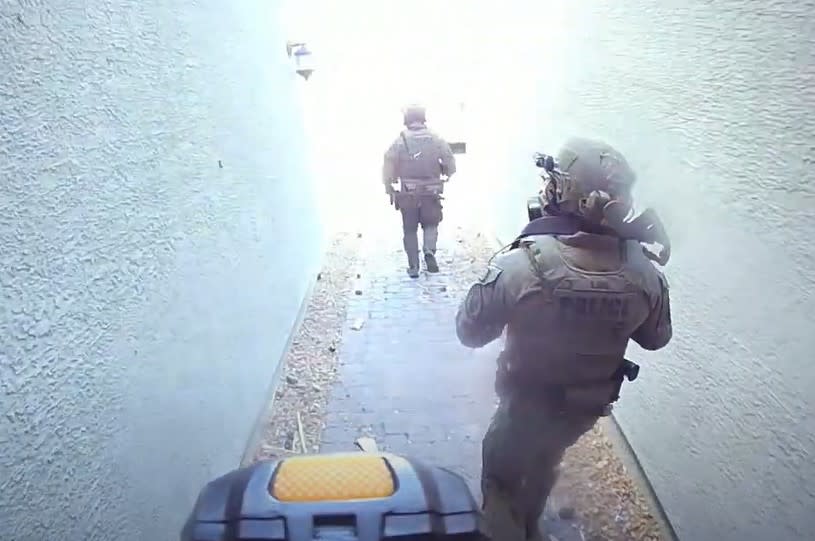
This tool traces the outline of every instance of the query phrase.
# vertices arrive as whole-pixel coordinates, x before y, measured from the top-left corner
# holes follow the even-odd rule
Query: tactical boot
[[[419,271],[418,267],[409,267],[408,266],[407,273],[410,278],[414,278],[414,279],[419,277]]]
[[[526,541],[527,535],[525,524],[518,517],[513,503],[504,493],[482,489],[482,495],[484,499],[479,517],[479,532],[482,538],[492,541]]]
[[[430,273],[435,273],[439,272],[439,267],[434,254],[430,253],[425,253],[425,260],[427,271]]]
[[[544,531],[541,530],[540,526],[536,524],[533,528],[527,527],[527,541],[547,541],[549,537],[548,535],[545,535]]]
[[[536,504],[528,513],[525,519],[527,541],[544,541],[548,539],[548,536],[542,528],[542,519],[544,514],[544,510],[551,491],[560,474],[560,466],[558,463],[552,470],[549,476],[542,479],[542,483],[539,487],[539,491]]]

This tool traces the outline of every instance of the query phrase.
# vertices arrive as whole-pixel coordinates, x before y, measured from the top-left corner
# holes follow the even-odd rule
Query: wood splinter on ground
[[[367,437],[359,437],[355,442],[355,444],[361,451],[366,452],[374,453],[378,452],[378,446],[376,442],[373,438]]]
[[[300,439],[300,443],[301,449],[304,454],[308,453],[308,449],[306,443],[300,412],[298,411],[296,415],[297,420],[298,434]]]
[[[359,234],[339,234],[332,242],[324,260],[324,265],[318,275],[302,321],[282,362],[280,369],[283,374],[270,407],[262,441],[253,454],[255,460],[282,458],[308,452],[318,452],[323,424],[323,415],[328,395],[336,378],[338,348],[346,318],[346,310],[350,294],[349,287],[359,252]],[[296,434],[293,445],[287,446],[290,434]]]

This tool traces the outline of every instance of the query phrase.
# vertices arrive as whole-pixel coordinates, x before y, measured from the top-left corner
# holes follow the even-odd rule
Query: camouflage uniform
[[[629,338],[651,351],[665,347],[672,335],[668,286],[663,274],[647,259],[638,241],[624,240],[614,235],[581,232],[569,236],[541,235],[522,238],[516,247],[500,255],[490,263],[482,279],[471,287],[456,316],[457,334],[463,345],[478,349],[499,337],[506,328],[505,348],[499,357],[495,389],[501,401],[483,441],[482,489],[485,533],[495,541],[517,541],[540,538],[537,525],[555,478],[563,452],[594,425],[598,418],[606,413],[620,382],[614,380],[623,360]],[[599,142],[573,139],[560,156],[560,162],[571,167],[572,180],[579,182],[582,175],[600,176],[608,180],[621,172],[630,186],[634,178],[623,159],[611,167],[592,167],[591,158],[614,150]],[[558,211],[570,208],[569,202],[558,197],[575,186],[549,186],[549,203],[562,203]],[[609,189],[622,200],[629,196],[627,187]],[[583,204],[593,190],[583,182]]]
[[[428,271],[437,273],[438,267],[435,258],[438,235],[438,227],[443,218],[443,210],[440,196],[443,191],[443,183],[456,172],[455,158],[448,143],[425,126],[424,109],[410,106],[405,112],[405,124],[406,128],[388,149],[384,156],[383,179],[387,191],[394,196],[402,215],[403,229],[403,244],[408,260],[408,274],[417,278],[419,265],[418,227],[421,223],[423,234],[423,251]],[[401,191],[395,192],[391,185],[401,179]]]

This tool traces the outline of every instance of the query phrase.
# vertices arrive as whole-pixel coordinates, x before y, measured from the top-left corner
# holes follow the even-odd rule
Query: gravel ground
[[[561,477],[552,495],[552,504],[563,513],[575,512],[586,539],[591,541],[612,540],[630,540],[659,541],[664,539],[660,525],[649,506],[643,493],[628,473],[602,426],[598,424],[579,440],[577,444],[568,450],[561,465],[562,469]]]
[[[361,240],[359,234],[343,233],[334,238],[324,259],[324,263],[301,324],[286,356],[263,438],[254,455],[256,460],[274,458],[297,453],[318,451],[324,410],[329,391],[336,378],[339,346],[349,295],[353,294],[354,273]],[[349,442],[349,450],[354,443]]]
[[[338,351],[349,297],[361,293],[355,290],[355,271],[360,248],[360,234],[342,234],[332,244],[304,318],[287,356],[265,435],[254,455],[256,459],[273,458],[295,453],[318,452],[325,408],[330,390],[337,377]],[[602,427],[598,425],[567,452],[562,465],[561,478],[549,501],[563,518],[573,523],[586,541],[659,540],[664,539],[660,525],[641,489],[628,473],[614,446]],[[451,293],[463,295],[471,281],[476,278],[494,250],[494,244],[483,235],[458,228],[457,241],[466,247],[472,264],[451,287]],[[354,444],[348,441],[349,451]]]

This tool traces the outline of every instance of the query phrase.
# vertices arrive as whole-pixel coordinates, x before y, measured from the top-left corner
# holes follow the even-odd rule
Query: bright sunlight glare
[[[559,5],[548,5],[546,10],[526,2],[509,2],[501,5],[464,1],[443,2],[422,0],[405,3],[376,0],[307,0],[287,3],[286,17],[289,39],[307,42],[314,55],[316,70],[311,79],[300,83],[304,110],[326,222],[333,228],[351,229],[360,221],[395,220],[380,183],[383,152],[401,130],[401,107],[418,101],[428,108],[428,125],[449,141],[467,141],[467,154],[457,156],[459,172],[446,190],[446,211],[484,223],[490,192],[507,182],[504,166],[520,120],[534,112],[522,110],[523,104],[533,103],[532,95],[542,95],[537,87],[541,51],[554,50],[557,40]],[[545,59],[547,72],[557,74],[559,67],[550,53]],[[546,12],[547,24],[540,20]]]

